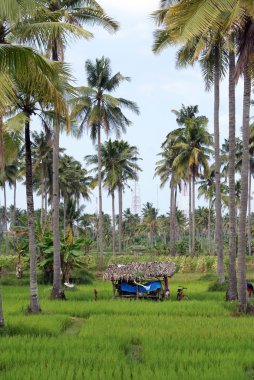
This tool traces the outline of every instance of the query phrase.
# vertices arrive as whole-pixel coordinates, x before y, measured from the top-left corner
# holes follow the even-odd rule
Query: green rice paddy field
[[[50,287],[40,286],[41,305],[43,312],[39,315],[26,315],[28,300],[28,288],[24,286],[3,286],[3,302],[6,327],[0,334],[0,379],[8,380],[39,379],[107,380],[112,379],[120,380],[203,379],[254,379],[254,317],[237,317],[232,312],[235,305],[224,302],[224,292],[207,292],[211,281],[200,275],[177,274],[171,281],[172,300],[163,302],[126,300],[112,300],[111,283],[99,281],[91,285],[79,286],[77,290],[67,292],[68,301],[64,302],[49,300]],[[176,302],[175,297],[178,284],[186,286],[192,301]],[[93,301],[93,288],[98,290],[99,301]]]

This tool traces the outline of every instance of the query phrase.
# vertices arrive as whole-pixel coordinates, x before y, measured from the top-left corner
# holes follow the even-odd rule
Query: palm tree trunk
[[[1,113],[0,114],[0,168],[1,172],[3,170],[5,165],[4,154],[3,136],[3,117]]]
[[[235,143],[236,145],[235,136],[235,83],[234,79],[235,65],[235,54],[232,50],[229,53],[229,175],[228,173],[229,181],[229,258],[228,281],[228,288],[226,298],[229,301],[237,299],[237,287],[236,264],[236,211],[237,213],[235,204],[236,200],[235,191]]]
[[[54,253],[53,276],[53,287],[51,295],[53,299],[65,299],[65,295],[62,288],[61,279],[61,267],[60,244],[59,219],[59,135],[60,133],[58,120],[55,120],[54,126],[53,149],[53,197],[52,201],[53,213],[53,239]],[[58,48],[56,39],[54,38],[52,42],[52,61],[58,61]]]
[[[189,182],[189,255],[192,255],[192,198],[191,181],[191,177],[190,175]]]
[[[4,180],[4,170],[5,164],[4,155],[4,151],[3,134],[3,117],[1,113],[0,114],[0,173],[3,178],[3,182]],[[4,228],[6,231],[5,223],[5,219],[4,222]],[[4,220],[6,217],[6,212],[4,215]],[[6,250],[6,244],[5,245],[5,252]],[[5,237],[5,241],[6,243],[6,238]],[[4,185],[5,187],[5,182]]]
[[[17,185],[17,181],[15,178],[14,183],[14,195],[13,202],[14,200],[13,216],[13,224],[15,227],[16,223],[16,197]]]
[[[0,291],[0,328],[4,326],[4,320],[3,313],[2,302],[2,298],[1,289]]]
[[[7,207],[6,190],[6,184],[5,179],[3,183],[4,197],[4,230],[7,231]],[[8,235],[6,232],[5,239],[5,253],[7,256],[8,252]]]
[[[99,125],[98,130],[98,177],[99,197],[99,223],[98,227],[99,237],[99,246],[100,260],[100,264],[103,264],[103,223],[102,204],[102,183],[101,172],[102,168],[101,155],[101,129]]]
[[[112,203],[112,245],[113,255],[114,257],[116,253],[116,249],[115,245],[116,241],[115,223],[115,197],[114,190],[111,191]]]
[[[208,212],[208,250],[210,256],[211,253],[211,200],[209,197]]]
[[[29,238],[30,265],[30,311],[34,313],[40,312],[37,281],[36,264],[36,247],[35,230],[34,213],[33,190],[32,165],[31,153],[30,130],[30,120],[28,119],[25,123],[25,147],[26,153],[25,157],[26,167],[26,189],[27,207]],[[29,119],[31,115],[27,115]]]
[[[54,253],[53,276],[53,287],[51,295],[52,299],[65,299],[64,292],[62,288],[61,273],[61,263],[60,244],[59,221],[59,168],[59,125],[58,121],[55,121],[54,129],[53,148],[53,198],[52,202],[53,210],[53,239]]]
[[[250,104],[251,86],[251,82],[250,78],[248,74],[248,68],[245,68],[244,75],[244,86],[243,109],[243,151],[242,158],[241,181],[241,193],[240,206],[239,227],[238,250],[238,289],[239,309],[242,311],[246,311],[247,306],[246,291],[246,260],[245,256],[246,244],[246,218],[248,198],[248,179],[249,157],[249,141],[250,133],[249,120]]]
[[[193,172],[192,179],[192,209],[193,207],[192,214],[192,245],[193,243],[192,255],[195,256],[196,254],[196,247],[195,224],[195,175]]]
[[[45,208],[45,223],[47,222],[48,210],[47,212],[48,206],[48,199],[47,184],[48,186],[47,182],[47,178],[48,180],[47,175],[48,172],[47,167],[48,169],[47,157],[45,160],[45,170],[44,172],[45,176],[44,180],[45,180],[44,192]]]
[[[46,186],[45,185],[45,189],[44,193],[45,192],[44,196],[45,204],[45,224],[47,220],[47,218],[48,214],[47,216],[48,210],[47,212],[48,206],[48,198]]]
[[[64,194],[63,200],[64,206],[63,204],[64,208],[63,223],[64,237],[65,239],[66,235],[66,198]]]
[[[3,182],[4,198],[4,228],[6,232],[7,230],[7,206],[6,191],[6,183],[4,179],[3,181],[5,182]]]
[[[251,179],[250,162],[249,165],[249,182],[248,199],[248,253],[250,257],[252,252],[251,247],[251,240],[252,236],[251,231]]]
[[[221,164],[220,155],[219,116],[220,94],[220,49],[218,43],[215,47],[215,56],[214,79],[214,140],[215,162],[215,174],[216,196],[215,204],[216,214],[216,222],[215,231],[217,247],[217,258],[218,262],[217,269],[218,278],[220,283],[225,283],[224,268],[223,250],[222,233],[222,225],[221,202],[220,174],[220,170]]]
[[[173,228],[173,253],[175,256],[176,252],[176,244],[177,236],[176,219],[176,214],[177,196],[177,186],[175,186],[174,189],[173,209],[173,221],[174,219]]]
[[[41,176],[41,228],[43,228],[44,222],[44,176],[43,169],[43,165],[42,163]]]
[[[170,254],[173,255],[175,254],[175,238],[174,234],[175,226],[175,206],[174,208],[175,199],[174,201],[175,195],[174,178],[172,173],[170,184]]]
[[[123,253],[122,252],[122,185],[120,182],[118,188],[118,192],[119,210],[119,215],[118,228],[119,246],[119,254]]]

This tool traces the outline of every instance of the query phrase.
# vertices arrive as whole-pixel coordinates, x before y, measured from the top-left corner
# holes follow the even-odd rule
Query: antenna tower
[[[138,181],[138,179],[136,180],[134,182],[134,187],[132,199],[132,203],[131,210],[133,214],[140,214],[141,210],[141,202],[140,189]],[[137,176],[137,171],[136,174]],[[138,176],[136,177],[138,178]]]

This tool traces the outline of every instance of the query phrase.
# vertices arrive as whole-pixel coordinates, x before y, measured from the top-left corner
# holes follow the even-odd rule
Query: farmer
[[[254,293],[254,288],[252,284],[252,283],[247,282],[247,289],[249,297],[251,297],[252,293]]]

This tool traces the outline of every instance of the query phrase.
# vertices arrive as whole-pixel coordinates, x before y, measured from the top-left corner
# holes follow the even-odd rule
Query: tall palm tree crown
[[[72,112],[72,116],[79,119],[80,127],[79,133],[83,132],[85,127],[86,128],[90,129],[91,137],[94,141],[97,137],[98,129],[103,128],[106,134],[107,134],[113,130],[117,137],[120,137],[121,132],[125,132],[127,127],[131,125],[131,121],[123,114],[122,109],[125,108],[139,115],[139,111],[137,106],[134,102],[121,98],[116,98],[111,95],[120,85],[123,81],[130,81],[130,77],[125,77],[119,72],[112,76],[110,61],[108,58],[103,57],[100,59],[96,59],[95,64],[90,60],[86,61],[85,65],[88,87],[83,87],[77,88],[79,95],[70,102],[73,106]]]
[[[101,129],[103,129],[107,135],[113,130],[118,138],[122,132],[125,132],[126,127],[130,126],[131,122],[122,112],[124,108],[133,112],[139,114],[138,106],[133,102],[120,97],[114,97],[110,94],[119,87],[122,82],[131,80],[127,77],[125,77],[119,72],[112,76],[110,61],[108,58],[103,57],[96,60],[94,64],[90,59],[86,61],[85,66],[87,77],[88,86],[78,88],[78,96],[71,100],[72,110],[72,117],[76,119],[80,124],[79,131],[80,136],[86,127],[90,130],[90,134],[93,141],[97,138],[98,158],[98,176],[99,198],[99,227],[100,257],[101,263],[103,260],[103,240],[102,231],[103,227],[102,204],[102,189],[101,191],[102,171],[101,140]]]

